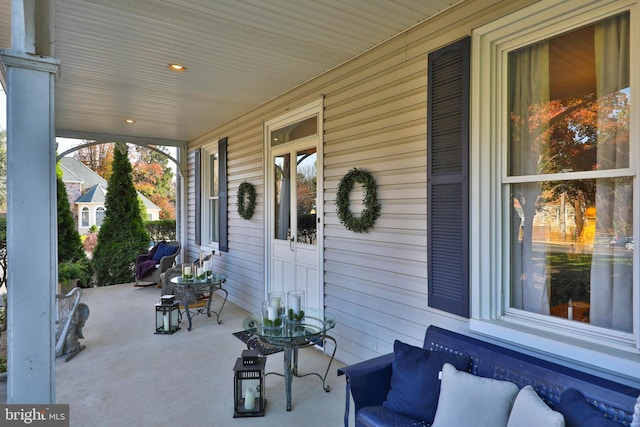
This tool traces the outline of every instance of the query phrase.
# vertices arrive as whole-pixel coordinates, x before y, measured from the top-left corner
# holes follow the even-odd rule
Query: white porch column
[[[4,65],[7,93],[7,223],[8,300],[8,370],[7,403],[55,404],[55,295],[57,272],[57,224],[55,167],[54,80],[59,64],[57,60],[9,50],[0,50],[0,57]]]
[[[176,191],[176,216],[177,240],[181,242],[182,252],[179,256],[181,262],[186,262],[188,259],[188,198],[188,157],[187,144],[177,146],[178,173]]]

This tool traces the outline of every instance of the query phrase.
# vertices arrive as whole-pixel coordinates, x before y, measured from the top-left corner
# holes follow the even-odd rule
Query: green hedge
[[[145,228],[147,232],[153,241],[171,240],[175,240],[176,236],[176,219],[162,219],[164,220],[148,221],[145,222]]]

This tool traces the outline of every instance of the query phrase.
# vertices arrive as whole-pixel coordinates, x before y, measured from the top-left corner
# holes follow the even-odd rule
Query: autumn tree
[[[107,143],[105,144],[99,144],[81,148],[74,153],[74,157],[106,180],[108,180],[110,176],[114,153],[114,143]],[[84,141],[82,142],[86,143],[89,141]]]
[[[545,128],[538,138],[538,143],[540,154],[539,173],[555,173],[585,171],[603,168],[598,162],[598,149],[599,141],[616,145],[616,152],[621,153],[628,152],[629,131],[628,126],[629,120],[619,116],[629,115],[628,97],[622,90],[608,96],[597,98],[595,94],[556,100],[532,107],[534,111],[529,124],[530,129]],[[574,208],[576,225],[575,237],[580,236],[583,228],[586,208],[594,205],[596,188],[595,179],[548,182],[543,185],[543,199],[560,199],[563,195]],[[598,116],[621,117],[618,121],[598,121]],[[614,138],[607,137],[610,133]]]
[[[158,152],[141,147],[137,147],[134,157],[133,180],[136,189],[159,207],[161,208],[160,219],[175,219],[175,190],[173,182],[173,171],[168,165],[168,158]]]
[[[130,282],[134,279],[134,267],[136,256],[148,250],[149,237],[144,226],[144,222],[140,214],[139,200],[132,179],[132,168],[128,158],[127,144],[119,143],[117,149],[113,151],[112,173],[108,181],[108,190],[105,200],[106,214],[98,235],[98,241],[93,256],[94,267],[98,284],[102,286]]]

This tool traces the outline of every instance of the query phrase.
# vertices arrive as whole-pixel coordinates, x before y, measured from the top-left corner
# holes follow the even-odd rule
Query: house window
[[[96,209],[96,225],[99,227],[101,227],[104,221],[105,213],[105,208],[103,207],[99,207],[97,208]]]
[[[625,332],[631,332],[633,315],[632,302],[633,242],[633,172],[629,167],[630,130],[629,87],[629,14],[625,13],[519,49],[508,54],[509,132],[507,150],[507,174],[503,181],[504,191],[510,198],[503,201],[510,209],[509,249],[510,261],[510,307],[530,312],[567,318]],[[629,243],[628,247],[615,245],[616,241]]]
[[[202,152],[202,170],[201,174],[202,196],[202,208],[203,212],[202,217],[203,232],[202,243],[205,244],[219,243],[219,212],[220,200],[219,177],[219,161],[218,144],[214,143],[204,148]]]
[[[81,211],[81,226],[84,227],[89,227],[89,208],[87,207],[83,207]]]
[[[613,348],[637,349],[638,297],[637,253],[633,243],[640,212],[633,207],[639,189],[637,174],[639,145],[631,108],[635,74],[630,72],[631,55],[639,40],[630,23],[638,12],[637,4],[615,9],[595,2],[587,7],[583,2],[542,2],[473,32],[472,58],[482,58],[487,67],[474,64],[472,76],[472,139],[471,173],[472,193],[471,220],[472,276],[472,329],[513,340],[526,338],[522,331],[557,342],[539,350],[559,352],[557,337],[565,335]],[[603,365],[594,355],[593,365]]]

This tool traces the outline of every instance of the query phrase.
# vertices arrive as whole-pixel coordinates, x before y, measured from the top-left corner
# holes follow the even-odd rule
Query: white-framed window
[[[202,213],[202,244],[215,246],[219,243],[220,215],[219,165],[218,141],[206,145],[202,150],[201,169]]]
[[[82,208],[81,213],[81,227],[87,227],[88,229],[90,220],[89,217],[89,208],[85,206],[85,207]]]
[[[96,210],[96,226],[101,227],[104,221],[105,215],[105,208],[103,207],[97,207]]]
[[[638,133],[639,118],[633,88],[638,86],[638,49],[640,43],[638,2],[544,1],[474,31],[472,41],[471,260],[472,330],[517,343],[534,343],[538,350],[602,367],[602,352],[612,357],[613,370],[628,376],[639,368],[629,368],[640,345],[638,251],[634,246],[640,220],[638,176],[640,144]],[[579,346],[586,346],[590,350],[579,352]],[[592,351],[597,344],[602,351]]]

